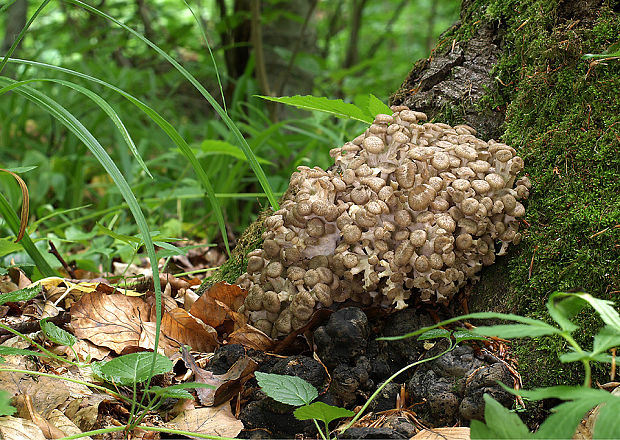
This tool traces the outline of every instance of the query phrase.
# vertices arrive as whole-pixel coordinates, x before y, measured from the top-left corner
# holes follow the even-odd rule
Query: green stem
[[[108,388],[80,380],[57,375],[46,373],[27,370],[16,369],[8,368],[0,368],[0,372],[13,372],[25,374],[43,376],[67,381],[79,384],[95,389],[102,391],[116,398],[129,402],[131,400],[120,394],[110,390]]]
[[[584,386],[590,388],[591,386],[591,368],[589,360],[583,358],[581,361],[584,367]],[[564,332],[560,334],[575,350],[575,351],[579,353],[583,353],[582,349],[569,333]]]
[[[48,356],[57,360],[63,362],[76,366],[80,367],[84,367],[84,364],[74,362],[57,355],[50,351],[46,349],[42,346],[27,336],[5,325],[0,323],[0,328],[1,328],[20,337],[26,341],[30,344],[36,347]]]
[[[327,438],[325,434],[323,432],[316,419],[312,419],[316,427],[317,431],[323,440],[327,440]]]

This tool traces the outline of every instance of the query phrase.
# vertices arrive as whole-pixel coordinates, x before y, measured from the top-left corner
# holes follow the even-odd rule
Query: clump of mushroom
[[[285,335],[306,324],[316,309],[349,300],[365,305],[375,304],[402,309],[412,295],[423,302],[447,304],[467,281],[476,280],[482,267],[493,263],[496,256],[504,254],[510,243],[518,244],[521,239],[518,219],[526,213],[520,200],[527,198],[531,184],[527,177],[515,178],[525,165],[513,147],[492,140],[487,142],[475,137],[476,131],[467,125],[450,126],[442,123],[418,123],[427,120],[426,115],[403,106],[393,106],[393,115],[379,114],[366,132],[343,146],[329,151],[336,164],[327,171],[317,168],[299,167],[290,180],[290,188],[279,209],[266,219],[263,248],[250,252],[247,271],[237,282],[249,292],[240,312],[245,313],[251,324],[273,337]]]

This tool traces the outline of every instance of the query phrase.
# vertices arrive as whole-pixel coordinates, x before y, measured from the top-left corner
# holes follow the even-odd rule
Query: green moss
[[[586,53],[600,53],[616,41],[620,32],[620,18],[606,5],[583,19],[595,25],[583,26],[577,21],[562,21],[558,2],[533,0],[523,2],[498,0],[477,2],[472,9],[476,11],[455,34],[466,35],[477,20],[492,20],[504,30],[503,55],[492,74],[499,79],[496,89],[477,104],[481,112],[493,108],[506,108],[505,130],[502,140],[516,148],[525,161],[526,171],[533,183],[533,191],[528,202],[523,244],[506,264],[511,292],[517,292],[507,310],[538,318],[547,316],[545,306],[549,294],[556,290],[581,288],[599,297],[618,302],[620,283],[620,201],[618,178],[620,171],[620,62],[592,63],[581,58]],[[561,365],[556,356],[567,349],[559,339],[539,338],[514,344],[520,360],[520,369],[528,387],[580,382],[582,377],[581,365]],[[600,323],[593,313],[585,313],[578,318],[583,330],[578,333],[579,342],[588,346]],[[605,381],[606,371],[598,366],[594,378]]]
[[[218,282],[235,283],[238,277],[246,271],[247,267],[247,254],[252,251],[258,248],[263,242],[262,235],[264,231],[264,221],[266,217],[270,215],[272,211],[266,208],[259,216],[243,233],[232,252],[230,258],[212,275],[204,281],[198,289],[197,294],[200,295],[214,284]]]

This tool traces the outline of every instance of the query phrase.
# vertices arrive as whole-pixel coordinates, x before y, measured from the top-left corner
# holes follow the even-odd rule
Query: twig
[[[70,267],[59,253],[53,242],[50,239],[49,244],[50,248],[49,253],[53,254],[59,261],[63,267],[70,276],[71,278],[76,279],[77,277],[75,273],[71,267]]]
[[[538,248],[538,246],[535,246],[529,267],[528,276],[528,280],[531,279],[533,270],[533,265],[536,252]]]

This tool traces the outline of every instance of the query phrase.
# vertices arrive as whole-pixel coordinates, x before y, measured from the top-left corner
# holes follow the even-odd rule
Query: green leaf
[[[217,140],[204,140],[200,145],[200,150],[207,155],[227,155],[243,161],[247,161],[247,158],[240,148],[228,142]],[[273,163],[267,160],[257,156],[256,158],[259,163],[264,164],[273,165]]]
[[[596,298],[589,294],[584,292],[555,292],[552,296],[553,298],[570,297],[576,297],[590,304],[599,314],[604,322],[609,326],[620,332],[620,315],[616,309],[615,311],[615,306],[613,302],[608,300],[604,300]]]
[[[0,305],[4,304],[8,302],[12,302],[27,301],[35,297],[42,292],[42,286],[39,284],[35,284],[35,285],[11,292],[7,293],[0,294]]]
[[[59,276],[59,274],[53,269],[51,267],[42,255],[28,234],[25,234],[19,242],[26,252],[34,262],[42,275],[46,277]],[[20,227],[20,220],[5,197],[0,192],[0,213],[16,237],[18,235]]]
[[[162,248],[168,252],[165,252],[166,256],[180,255],[184,255],[186,254],[186,250],[184,250],[178,247],[166,242],[160,241],[154,241],[154,244]],[[164,252],[159,251],[158,254],[159,255]],[[162,258],[161,256],[158,258]]]
[[[614,402],[609,402],[600,408],[599,414],[594,427],[593,440],[602,439],[616,439],[620,438],[620,399]]]
[[[212,389],[216,389],[217,387],[213,385],[204,383],[190,382],[180,383],[182,384],[171,385],[164,388],[158,386],[154,386],[149,389],[148,392],[151,392],[157,395],[164,394],[169,391],[190,389],[203,388]]]
[[[150,378],[151,365],[153,358],[153,353],[149,352],[140,352],[121,356],[104,363],[99,363],[100,367],[98,374],[101,373],[101,377],[107,381],[123,386],[130,386],[134,384],[143,382]],[[173,367],[172,362],[165,356],[157,354],[155,360],[153,375],[162,374],[171,371]]]
[[[419,335],[429,330],[450,324],[459,321],[469,319],[499,319],[515,321],[527,324],[534,326],[548,329],[549,331],[553,330],[553,333],[561,333],[560,330],[547,324],[542,321],[513,314],[506,314],[494,312],[477,312],[456,317],[440,322],[431,326],[425,327],[410,333],[404,335],[384,337],[377,338],[377,340],[400,340]],[[479,333],[477,329],[475,333]]]
[[[0,257],[3,257],[9,254],[23,250],[22,244],[16,243],[12,239],[8,238],[0,238]]]
[[[590,399],[582,399],[563,403],[554,407],[551,414],[543,423],[535,434],[535,438],[546,439],[571,439],[576,430],[578,425],[585,414],[592,408],[597,405],[597,401]]]
[[[485,439],[489,438],[506,439],[512,439],[533,438],[527,427],[516,414],[510,411],[487,394],[484,395],[485,407],[485,412],[486,430],[482,428],[483,424],[474,424],[472,421],[470,434],[472,439]]]
[[[183,389],[176,389],[164,388],[157,386],[152,386],[147,392],[152,393],[161,398],[166,398],[189,399],[193,399],[193,396],[187,391]]]
[[[11,395],[8,391],[4,390],[0,390],[0,416],[5,416],[14,414],[17,411],[15,407],[11,406],[10,401]]]
[[[574,317],[585,305],[584,301],[577,297],[564,297],[557,294],[560,292],[556,292],[550,296],[546,306],[548,311],[551,316],[560,326],[564,331],[573,332],[579,327],[571,322],[570,318]]]
[[[326,404],[322,402],[315,402],[311,404],[302,406],[294,411],[294,416],[299,420],[304,420],[315,419],[323,421],[327,424],[336,419],[340,418],[351,417],[355,415],[355,412],[343,408]]]
[[[272,374],[259,372],[255,372],[255,376],[261,389],[270,397],[279,402],[295,406],[299,406],[308,404],[318,397],[318,393],[315,387],[303,379],[295,376]]]
[[[382,101],[372,94],[369,95],[369,100],[367,109],[373,119],[378,114],[385,114],[392,115],[392,111],[389,106],[388,106]]]
[[[502,386],[504,389],[513,394],[517,394],[527,399],[536,401],[545,399],[554,398],[563,400],[594,399],[601,402],[612,401],[615,399],[620,399],[619,397],[614,396],[608,392],[598,389],[594,389],[582,386],[570,386],[560,385],[562,386],[557,386],[542,388],[531,390],[520,390],[516,391],[511,388]]]
[[[48,339],[57,344],[62,345],[68,346],[72,346],[78,342],[74,335],[60,328],[53,323],[49,321],[49,318],[45,318],[40,321],[40,326],[42,331]]]
[[[594,336],[593,349],[593,353],[600,353],[606,351],[611,348],[615,347],[620,346],[620,332],[616,331],[613,327],[609,326],[605,326]]]
[[[609,363],[612,361],[612,357],[610,355],[603,353],[595,353],[587,351],[581,353],[577,352],[571,352],[562,354],[559,358],[562,363],[566,363],[585,360],[588,360],[600,362]]]
[[[474,332],[486,336],[497,336],[505,338],[535,337],[560,333],[562,332],[558,329],[541,322],[540,323],[545,325],[534,324],[536,325],[528,324],[512,324],[489,326],[481,326],[474,329]]]
[[[457,344],[464,341],[473,340],[479,340],[484,341],[488,339],[486,338],[478,335],[470,331],[466,330],[458,330],[453,333],[453,335],[455,338],[455,344]]]
[[[4,346],[0,346],[0,355],[27,355],[39,357],[50,357],[46,354],[30,350]]]
[[[451,333],[449,330],[445,329],[433,329],[421,334],[418,338],[418,340],[425,340],[441,338],[450,338]]]
[[[334,100],[323,97],[317,97],[309,95],[303,96],[298,95],[281,97],[273,97],[257,95],[260,98],[293,106],[306,110],[319,111],[327,113],[340,118],[352,119],[371,124],[373,120],[364,110],[353,104],[346,103],[339,99]]]

